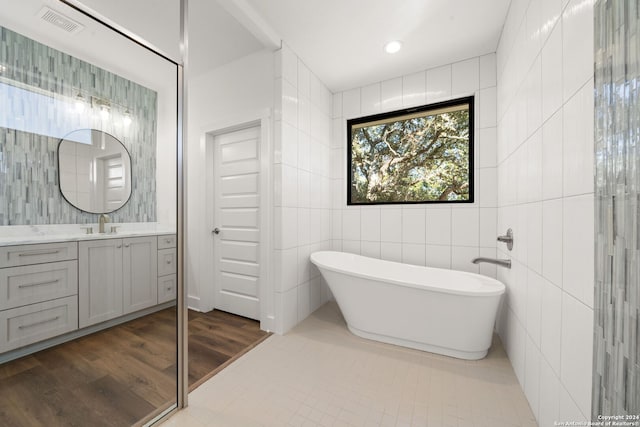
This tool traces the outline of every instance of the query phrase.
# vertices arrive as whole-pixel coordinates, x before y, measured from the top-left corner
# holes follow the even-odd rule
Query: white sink
[[[111,238],[165,234],[175,234],[175,225],[171,225],[154,222],[149,223],[109,223],[105,224],[105,230],[110,231],[112,226],[118,227],[116,233],[98,233],[98,224],[56,224],[34,225],[0,226],[0,246],[5,246],[21,244],[85,240],[94,240],[106,238]],[[80,227],[92,227],[92,234],[87,234],[86,230]]]

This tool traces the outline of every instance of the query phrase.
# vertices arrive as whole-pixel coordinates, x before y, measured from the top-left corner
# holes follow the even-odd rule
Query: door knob
[[[220,229],[217,227],[211,232],[214,234],[218,235],[220,233]]]

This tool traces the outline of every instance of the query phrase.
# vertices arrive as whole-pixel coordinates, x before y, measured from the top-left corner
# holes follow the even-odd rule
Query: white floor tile
[[[189,397],[189,407],[173,416],[165,425],[175,426],[353,426],[536,426],[535,420],[497,336],[487,357],[479,361],[465,361],[362,339],[349,333],[336,304],[330,301],[287,334],[272,336],[191,393]]]

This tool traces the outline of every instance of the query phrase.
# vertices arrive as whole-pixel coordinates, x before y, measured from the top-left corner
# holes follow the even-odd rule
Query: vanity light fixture
[[[129,126],[132,122],[131,114],[129,110],[130,109],[126,109],[123,116],[123,123],[125,127]]]
[[[112,102],[111,100],[91,95],[85,97],[79,89],[75,98],[75,104],[76,110],[80,113],[84,112],[86,108],[89,108],[90,112],[95,118],[99,117],[103,120],[108,120],[112,115],[113,111],[115,119],[122,118],[121,122],[116,123],[116,127],[121,124],[127,127],[133,122],[133,116],[130,109],[124,105]]]
[[[108,119],[110,115],[111,105],[109,101],[95,97],[92,97],[92,104],[93,106],[98,108],[100,117],[104,120]]]
[[[400,50],[402,46],[402,42],[398,40],[393,40],[395,41],[390,41],[385,44],[384,49],[386,53],[392,54],[396,53]]]
[[[108,105],[104,104],[100,106],[100,115],[102,119],[106,119],[109,117],[110,113],[110,108]]]
[[[75,108],[78,113],[83,113],[86,107],[86,104],[84,96],[79,92],[78,93],[75,98]]]

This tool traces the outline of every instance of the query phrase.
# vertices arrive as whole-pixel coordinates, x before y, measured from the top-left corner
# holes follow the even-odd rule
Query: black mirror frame
[[[127,199],[123,202],[121,206],[116,209],[108,211],[100,211],[96,212],[83,209],[79,207],[75,204],[69,201],[62,190],[60,172],[61,174],[60,159],[60,145],[66,140],[68,136],[76,132],[81,131],[99,132],[111,137],[121,145],[127,155],[129,166],[129,170],[132,171],[132,167],[131,154],[125,145],[117,138],[111,134],[98,129],[88,128],[84,128],[82,129],[75,129],[67,134],[59,140],[56,151],[57,161],[57,182],[60,193],[64,200],[76,209],[82,212],[93,214],[109,214],[117,211],[125,206],[130,201],[133,191],[133,189],[131,185]]]

